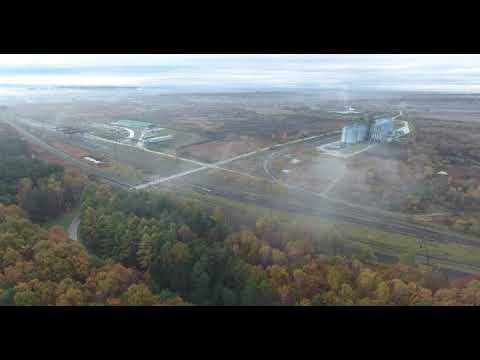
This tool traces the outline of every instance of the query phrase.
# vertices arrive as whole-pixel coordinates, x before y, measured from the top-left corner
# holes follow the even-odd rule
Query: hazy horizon
[[[174,91],[225,91],[248,90],[260,91],[279,90],[319,90],[326,89],[355,90],[459,92],[464,93],[480,92],[480,55],[474,55],[276,55],[270,54],[260,55],[94,55],[41,55],[0,55],[0,87],[17,86],[113,86],[154,87]]]

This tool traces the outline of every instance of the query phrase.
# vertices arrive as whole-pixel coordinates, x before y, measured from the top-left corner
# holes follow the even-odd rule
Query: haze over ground
[[[95,55],[55,54],[43,55],[0,55],[0,87],[6,92],[10,86],[120,86],[153,87],[168,91],[246,91],[339,89],[348,90],[391,90],[457,92],[463,93],[480,92],[480,55],[327,55],[290,55],[286,54],[272,55],[237,55],[189,54],[173,55]]]

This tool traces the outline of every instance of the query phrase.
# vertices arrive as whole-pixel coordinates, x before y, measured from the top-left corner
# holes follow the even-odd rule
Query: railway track
[[[22,135],[26,140],[39,146],[56,156],[75,165],[84,171],[89,175],[93,176],[109,183],[115,186],[120,186],[120,187],[129,189],[132,185],[115,178],[109,176],[93,168],[79,160],[57,149],[30,133],[26,130],[12,122],[5,119],[4,121]]]
[[[253,194],[256,196],[252,196],[247,192],[240,192],[235,195],[226,191],[219,191],[219,189],[207,189],[198,185],[191,185],[192,190],[203,195],[215,195],[229,198],[246,203],[256,204],[255,205],[279,210],[297,212],[303,213],[307,215],[312,215],[312,211],[305,209],[303,211],[297,206],[290,204],[284,206],[278,207],[270,203],[266,203],[264,197],[259,194]],[[480,266],[470,262],[463,262],[440,256],[429,254],[416,253],[416,256],[429,262],[434,260],[438,266],[448,271],[452,271],[452,265],[458,271],[465,274],[473,272],[480,272]],[[342,220],[346,223],[352,224],[365,225],[379,229],[419,238],[419,234],[411,231],[413,229],[407,229],[403,231],[396,225],[389,227],[378,226],[378,222],[374,222],[370,219],[360,219],[357,217],[339,216],[338,214],[326,213],[321,212],[320,216],[331,219],[337,222]],[[364,239],[356,239],[351,242],[359,243],[367,245],[380,252],[388,255],[395,254],[398,256],[400,250],[396,247],[391,245],[383,245]],[[436,237],[439,233],[434,231],[433,234],[429,233],[426,237],[427,240],[432,240],[432,235]],[[462,271],[458,270],[460,268],[464,269]],[[477,241],[476,246],[480,245]]]
[[[392,215],[385,212],[372,211],[364,207],[353,207],[341,202],[336,202],[320,194],[310,192],[304,189],[299,189],[287,184],[282,184],[294,192],[295,204],[287,201],[273,202],[267,197],[259,194],[255,197],[236,194],[230,191],[222,191],[218,187],[211,189],[211,193],[247,202],[251,202],[261,206],[267,206],[281,210],[294,211],[310,215],[317,215],[350,223],[369,226],[387,231],[433,241],[452,242],[472,246],[480,246],[480,240],[457,234],[424,227],[405,222],[406,218]],[[63,159],[76,165],[88,173],[113,185],[128,189],[140,188],[139,189],[147,188],[151,185],[158,185],[156,182],[134,186],[116,178],[109,176],[54,148],[11,121],[4,120],[31,142],[35,143]],[[302,141],[311,141],[333,133],[297,140],[288,143],[276,145],[243,155],[221,162],[221,165],[230,162],[283,146],[293,145]],[[308,206],[312,201],[312,195],[322,198],[321,207]],[[193,170],[172,176],[170,180],[191,174],[196,173],[198,169]],[[205,168],[216,167],[214,165]]]
[[[451,232],[429,228],[418,225],[412,224],[412,217],[408,215],[391,212],[366,206],[361,206],[344,201],[328,197],[325,193],[318,193],[307,190],[302,187],[289,184],[282,181],[273,174],[271,167],[271,162],[277,157],[283,154],[288,149],[282,149],[268,155],[263,161],[263,171],[275,182],[284,186],[299,196],[305,196],[305,204],[307,204],[308,197],[318,197],[322,202],[322,210],[308,209],[313,214],[316,210],[318,215],[331,218],[340,219],[350,223],[370,226],[378,229],[428,240],[446,242],[453,242],[464,245],[473,246],[480,246],[480,240],[472,237]]]
[[[243,202],[273,209],[299,213],[306,215],[315,215],[341,222],[366,226],[385,231],[435,242],[452,243],[457,243],[461,245],[474,246],[480,246],[480,240],[463,235],[432,228],[427,228],[394,218],[356,209],[349,209],[348,207],[338,208],[336,204],[331,204],[327,202],[317,203],[312,201],[311,196],[307,194],[302,194],[286,195],[281,199],[270,198],[261,194],[256,194],[252,197],[251,192],[235,191],[229,188],[223,187],[216,185],[214,189],[210,188],[208,194],[220,196]]]

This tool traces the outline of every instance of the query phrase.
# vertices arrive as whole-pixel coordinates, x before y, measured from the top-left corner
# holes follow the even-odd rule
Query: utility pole
[[[430,266],[430,259],[429,254],[428,247],[425,247],[426,257],[427,262],[427,266]]]
[[[420,249],[424,248],[425,250],[425,254],[426,262],[427,266],[430,266],[430,258],[429,254],[428,247],[424,245],[423,240],[420,239],[419,242],[420,245]]]

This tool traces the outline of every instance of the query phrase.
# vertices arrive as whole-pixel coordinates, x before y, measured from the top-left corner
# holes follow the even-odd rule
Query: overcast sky
[[[407,90],[413,89],[445,91],[480,92],[480,55],[274,55],[73,55],[5,55],[0,55],[0,84],[21,85],[105,85],[162,86],[175,88],[210,89],[253,89],[264,90],[280,88],[348,88]]]

